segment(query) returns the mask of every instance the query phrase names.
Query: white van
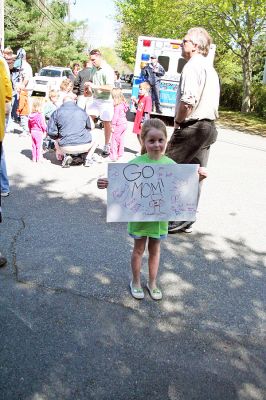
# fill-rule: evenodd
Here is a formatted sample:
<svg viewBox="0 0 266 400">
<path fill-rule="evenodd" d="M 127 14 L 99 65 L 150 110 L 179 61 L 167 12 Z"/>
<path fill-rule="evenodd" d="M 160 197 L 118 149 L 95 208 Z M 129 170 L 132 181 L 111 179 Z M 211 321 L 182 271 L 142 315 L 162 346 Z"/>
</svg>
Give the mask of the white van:
<svg viewBox="0 0 266 400">
<path fill-rule="evenodd" d="M 32 79 L 32 96 L 44 97 L 48 97 L 49 91 L 53 89 L 58 91 L 60 89 L 60 85 L 64 79 L 69 78 L 73 83 L 75 78 L 71 69 L 66 67 L 47 66 L 42 68 Z"/>
<path fill-rule="evenodd" d="M 162 65 L 165 70 L 165 75 L 162 77 L 160 85 L 160 102 L 163 115 L 173 117 L 175 112 L 176 94 L 182 70 L 186 62 L 181 56 L 182 50 L 180 46 L 183 40 L 139 36 L 138 40 L 135 64 L 132 91 L 132 96 L 138 98 L 139 84 L 143 81 L 141 77 L 141 67 L 150 61 L 150 56 L 155 54 L 158 59 L 158 62 Z M 215 45 L 211 45 L 211 48 L 208 57 L 213 64 L 215 49 Z M 132 102 L 130 111 L 135 112 L 136 110 Z M 151 113 L 156 115 L 156 112 Z"/>
</svg>

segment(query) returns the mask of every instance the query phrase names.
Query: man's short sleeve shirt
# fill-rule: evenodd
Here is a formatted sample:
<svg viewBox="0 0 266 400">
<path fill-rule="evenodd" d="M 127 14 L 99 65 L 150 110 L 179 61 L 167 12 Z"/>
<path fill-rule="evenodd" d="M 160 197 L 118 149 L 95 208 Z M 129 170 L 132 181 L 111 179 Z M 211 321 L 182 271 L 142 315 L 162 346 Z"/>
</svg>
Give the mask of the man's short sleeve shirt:
<svg viewBox="0 0 266 400">
<path fill-rule="evenodd" d="M 92 70 L 92 78 L 93 84 L 97 86 L 108 85 L 114 87 L 114 70 L 105 62 L 103 62 L 101 66 L 102 67 L 96 68 L 95 66 Z M 96 89 L 94 89 L 94 93 L 93 95 L 94 99 L 108 100 L 112 100 L 111 93 L 101 91 Z"/>
</svg>

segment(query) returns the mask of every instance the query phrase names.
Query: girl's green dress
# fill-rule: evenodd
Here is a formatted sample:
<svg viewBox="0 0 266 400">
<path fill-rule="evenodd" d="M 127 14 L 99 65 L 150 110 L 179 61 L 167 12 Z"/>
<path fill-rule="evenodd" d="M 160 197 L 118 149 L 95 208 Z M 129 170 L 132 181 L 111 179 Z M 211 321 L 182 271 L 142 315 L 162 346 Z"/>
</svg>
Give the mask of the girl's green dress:
<svg viewBox="0 0 266 400">
<path fill-rule="evenodd" d="M 128 222 L 128 232 L 130 236 L 136 239 L 143 237 L 148 237 L 152 238 L 159 239 L 167 237 L 168 229 L 168 221 L 146 221 L 142 222 Z M 148 154 L 144 154 L 130 161 L 130 163 L 141 164 L 176 164 L 173 160 L 164 155 L 158 160 L 154 160 L 149 158 Z"/>
</svg>

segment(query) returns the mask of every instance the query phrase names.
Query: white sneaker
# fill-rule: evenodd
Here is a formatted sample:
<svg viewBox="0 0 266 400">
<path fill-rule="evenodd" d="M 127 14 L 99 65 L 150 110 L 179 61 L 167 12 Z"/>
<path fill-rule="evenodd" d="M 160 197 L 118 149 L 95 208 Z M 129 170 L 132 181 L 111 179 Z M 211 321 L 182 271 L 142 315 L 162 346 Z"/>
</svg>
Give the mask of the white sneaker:
<svg viewBox="0 0 266 400">
<path fill-rule="evenodd" d="M 1 197 L 8 197 L 10 193 L 8 192 L 1 192 Z"/>
</svg>

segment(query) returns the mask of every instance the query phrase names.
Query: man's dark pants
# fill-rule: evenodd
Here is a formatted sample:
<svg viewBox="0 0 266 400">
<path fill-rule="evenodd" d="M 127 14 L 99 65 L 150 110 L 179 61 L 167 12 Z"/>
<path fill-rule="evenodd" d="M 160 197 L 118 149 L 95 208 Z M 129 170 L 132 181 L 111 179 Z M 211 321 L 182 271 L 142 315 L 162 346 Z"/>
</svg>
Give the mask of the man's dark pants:
<svg viewBox="0 0 266 400">
<path fill-rule="evenodd" d="M 189 121 L 180 124 L 180 129 L 175 129 L 168 143 L 166 151 L 166 155 L 179 164 L 198 164 L 202 167 L 206 167 L 208 162 L 210 147 L 216 140 L 218 133 L 214 121 L 205 119 L 203 120 Z M 200 184 L 198 199 L 199 201 L 201 186 Z M 188 225 L 193 225 L 193 221 L 192 223 Z"/>
<path fill-rule="evenodd" d="M 210 146 L 217 140 L 217 132 L 214 121 L 207 120 L 194 121 L 190 121 L 180 124 L 180 129 L 175 129 L 168 143 L 166 151 L 166 155 L 171 158 L 176 162 L 182 164 L 199 164 L 203 167 L 206 167 L 208 161 Z"/>
<path fill-rule="evenodd" d="M 151 86 L 152 102 L 153 106 L 154 104 L 157 112 L 158 111 L 160 110 L 160 100 L 159 96 L 160 86 L 160 82 L 155 83 L 157 84 Z"/>
</svg>

